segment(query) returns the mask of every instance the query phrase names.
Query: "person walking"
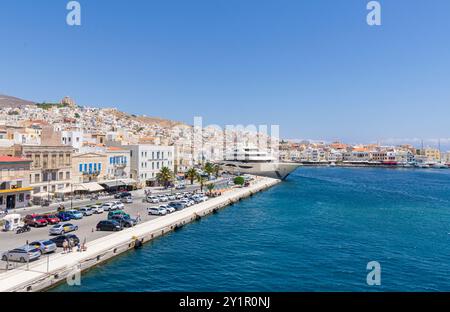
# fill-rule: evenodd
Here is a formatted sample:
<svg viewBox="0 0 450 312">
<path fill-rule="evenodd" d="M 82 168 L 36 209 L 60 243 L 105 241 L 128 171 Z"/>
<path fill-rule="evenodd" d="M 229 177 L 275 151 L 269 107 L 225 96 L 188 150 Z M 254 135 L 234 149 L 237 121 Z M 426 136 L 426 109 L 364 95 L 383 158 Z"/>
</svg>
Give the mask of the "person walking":
<svg viewBox="0 0 450 312">
<path fill-rule="evenodd" d="M 67 251 L 68 245 L 68 241 L 65 239 L 63 242 L 63 253 L 66 253 Z"/>
</svg>

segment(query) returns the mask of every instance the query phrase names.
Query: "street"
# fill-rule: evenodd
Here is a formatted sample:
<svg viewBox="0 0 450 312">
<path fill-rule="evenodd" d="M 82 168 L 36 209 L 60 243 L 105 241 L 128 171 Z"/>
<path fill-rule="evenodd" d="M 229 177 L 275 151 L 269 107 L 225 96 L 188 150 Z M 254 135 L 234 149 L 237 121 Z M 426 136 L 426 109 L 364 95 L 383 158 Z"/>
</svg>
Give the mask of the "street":
<svg viewBox="0 0 450 312">
<path fill-rule="evenodd" d="M 22 246 L 29 242 L 48 239 L 54 237 L 49 235 L 50 224 L 48 226 L 40 228 L 31 228 L 30 232 L 18 234 L 14 231 L 10 232 L 0 232 L 0 253 Z M 77 235 L 82 243 L 85 238 L 87 242 L 106 236 L 112 232 L 95 231 L 98 222 L 102 220 L 106 220 L 108 212 L 102 214 L 95 214 L 91 216 L 84 217 L 80 220 L 73 220 L 62 223 L 71 223 L 78 226 L 78 230 L 70 233 Z M 151 204 L 143 201 L 145 200 L 144 190 L 133 191 L 133 203 L 125 205 L 124 211 L 134 218 L 140 215 L 142 223 L 157 218 L 157 216 L 149 216 L 147 212 L 148 207 L 160 206 L 157 204 Z M 49 207 L 38 207 L 30 209 L 25 209 L 17 212 L 24 216 L 30 214 L 34 214 L 55 213 L 59 204 L 54 204 Z M 191 192 L 199 189 L 199 185 L 187 185 L 185 189 L 179 190 L 152 190 L 152 194 L 167 194 L 181 192 Z M 87 205 L 107 202 L 114 200 L 112 196 L 106 198 L 97 200 L 87 200 L 73 205 L 74 208 L 80 208 Z M 227 180 L 220 180 L 215 182 L 217 188 L 223 188 L 227 187 Z M 65 204 L 66 209 L 70 209 L 70 201 L 69 205 Z"/>
</svg>

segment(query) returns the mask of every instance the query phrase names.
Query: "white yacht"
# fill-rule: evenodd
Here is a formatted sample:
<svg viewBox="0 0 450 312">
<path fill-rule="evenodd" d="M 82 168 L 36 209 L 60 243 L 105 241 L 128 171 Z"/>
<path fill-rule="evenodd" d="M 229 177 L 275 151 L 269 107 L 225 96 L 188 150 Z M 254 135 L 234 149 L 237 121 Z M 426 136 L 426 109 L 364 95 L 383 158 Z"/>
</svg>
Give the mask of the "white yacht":
<svg viewBox="0 0 450 312">
<path fill-rule="evenodd" d="M 273 156 L 255 147 L 244 147 L 242 148 L 236 148 L 225 155 L 225 160 L 219 163 L 223 168 L 223 170 L 239 174 L 249 174 L 268 177 L 283 180 L 287 178 L 289 174 L 299 167 L 301 165 L 297 163 L 278 162 Z"/>
</svg>

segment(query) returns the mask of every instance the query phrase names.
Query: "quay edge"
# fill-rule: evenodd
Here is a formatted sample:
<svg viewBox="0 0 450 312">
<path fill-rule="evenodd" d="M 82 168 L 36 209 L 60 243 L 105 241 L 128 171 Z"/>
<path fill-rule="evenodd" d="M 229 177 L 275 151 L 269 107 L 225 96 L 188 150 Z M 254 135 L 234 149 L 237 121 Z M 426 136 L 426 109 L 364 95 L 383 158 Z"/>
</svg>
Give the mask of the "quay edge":
<svg viewBox="0 0 450 312">
<path fill-rule="evenodd" d="M 215 213 L 219 210 L 243 199 L 265 190 L 281 182 L 281 180 L 263 177 L 258 177 L 256 182 L 245 188 L 235 189 L 221 196 L 163 217 L 140 224 L 132 228 L 121 231 L 87 243 L 87 251 L 67 254 L 56 254 L 51 257 L 50 266 L 44 259 L 30 265 L 30 271 L 16 269 L 0 274 L 0 292 L 36 292 L 48 290 L 62 283 L 76 272 L 80 274 L 112 258 L 135 248 L 136 241 L 146 243 L 175 230 L 202 217 Z"/>
</svg>

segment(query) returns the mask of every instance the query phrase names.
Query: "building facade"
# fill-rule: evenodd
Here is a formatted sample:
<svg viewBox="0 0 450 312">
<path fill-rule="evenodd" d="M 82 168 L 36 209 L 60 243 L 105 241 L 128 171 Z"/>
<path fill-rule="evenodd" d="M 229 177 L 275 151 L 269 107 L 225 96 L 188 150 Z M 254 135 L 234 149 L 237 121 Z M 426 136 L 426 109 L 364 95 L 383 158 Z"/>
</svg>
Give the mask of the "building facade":
<svg viewBox="0 0 450 312">
<path fill-rule="evenodd" d="M 125 149 L 120 147 L 115 147 L 111 146 L 106 149 L 107 162 L 106 171 L 106 175 L 108 179 L 130 178 L 130 150 Z"/>
<path fill-rule="evenodd" d="M 95 153 L 83 153 L 79 154 L 75 154 L 72 158 L 72 171 L 73 177 L 72 182 L 76 184 L 92 182 L 97 182 L 102 181 L 106 179 L 107 157 L 105 154 Z"/>
<path fill-rule="evenodd" d="M 163 167 L 167 167 L 172 171 L 174 171 L 174 146 L 164 146 L 154 145 L 140 144 L 138 145 L 127 145 L 122 147 L 129 150 L 130 152 L 131 178 L 136 180 L 142 185 L 146 185 L 148 186 L 156 184 L 156 177 L 157 175 Z"/>
<path fill-rule="evenodd" d="M 30 174 L 30 185 L 33 189 L 33 194 L 44 193 L 42 192 L 52 193 L 70 186 L 71 182 L 71 166 L 73 151 L 72 147 L 60 145 L 62 146 L 22 146 L 20 149 L 20 156 L 31 161 Z"/>
<path fill-rule="evenodd" d="M 0 156 L 0 211 L 3 211 L 11 209 L 28 207 L 31 196 L 31 192 L 33 188 L 29 186 L 29 182 L 31 161 L 23 158 L 7 156 Z"/>
</svg>

